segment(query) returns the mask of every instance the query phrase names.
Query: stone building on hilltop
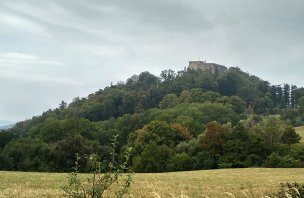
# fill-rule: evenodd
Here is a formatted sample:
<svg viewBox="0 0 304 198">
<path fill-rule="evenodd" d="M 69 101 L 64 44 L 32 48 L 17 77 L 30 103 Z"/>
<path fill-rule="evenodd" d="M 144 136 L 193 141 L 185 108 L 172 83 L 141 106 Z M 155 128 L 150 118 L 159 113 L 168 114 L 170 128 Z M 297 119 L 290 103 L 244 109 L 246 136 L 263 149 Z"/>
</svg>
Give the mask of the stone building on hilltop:
<svg viewBox="0 0 304 198">
<path fill-rule="evenodd" d="M 204 71 L 210 71 L 214 74 L 223 74 L 227 71 L 227 67 L 225 66 L 214 63 L 208 63 L 205 61 L 189 61 L 189 66 L 188 68 L 196 70 L 201 69 Z"/>
</svg>

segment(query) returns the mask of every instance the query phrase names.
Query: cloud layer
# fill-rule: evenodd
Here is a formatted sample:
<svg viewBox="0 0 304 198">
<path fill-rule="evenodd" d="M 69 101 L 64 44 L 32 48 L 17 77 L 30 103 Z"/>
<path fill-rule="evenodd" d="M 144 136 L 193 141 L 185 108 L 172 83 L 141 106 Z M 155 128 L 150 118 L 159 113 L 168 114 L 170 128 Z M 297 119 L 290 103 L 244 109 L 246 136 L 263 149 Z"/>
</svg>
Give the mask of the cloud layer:
<svg viewBox="0 0 304 198">
<path fill-rule="evenodd" d="M 205 0 L 164 0 L 100 1 L 96 0 L 86 1 L 82 0 L 64 1 L 59 0 L 47 1 L 1 1 L 0 13 L 0 90 L 2 96 L 0 100 L 0 120 L 9 120 L 18 121 L 41 113 L 47 109 L 57 107 L 62 99 L 68 101 L 77 96 L 84 96 L 114 82 L 125 79 L 135 73 L 147 70 L 155 74 L 159 74 L 161 70 L 170 68 L 179 70 L 186 66 L 188 61 L 200 59 L 229 66 L 238 66 L 242 69 L 258 76 L 275 84 L 286 82 L 304 86 L 301 75 L 304 69 L 304 22 L 304 2 L 300 0 L 289 1 L 285 0 L 227 0 L 223 1 Z"/>
</svg>

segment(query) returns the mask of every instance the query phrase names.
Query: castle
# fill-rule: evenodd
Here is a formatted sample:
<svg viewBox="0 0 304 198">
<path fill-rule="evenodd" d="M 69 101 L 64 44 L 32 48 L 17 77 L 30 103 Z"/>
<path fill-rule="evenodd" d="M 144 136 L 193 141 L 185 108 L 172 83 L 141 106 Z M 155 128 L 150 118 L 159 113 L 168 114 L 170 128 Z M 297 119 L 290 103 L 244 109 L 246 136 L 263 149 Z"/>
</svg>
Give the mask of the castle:
<svg viewBox="0 0 304 198">
<path fill-rule="evenodd" d="M 227 67 L 225 66 L 214 63 L 208 63 L 205 61 L 189 61 L 189 66 L 188 68 L 196 70 L 201 69 L 204 71 L 210 71 L 214 74 L 223 74 L 227 71 Z"/>
</svg>

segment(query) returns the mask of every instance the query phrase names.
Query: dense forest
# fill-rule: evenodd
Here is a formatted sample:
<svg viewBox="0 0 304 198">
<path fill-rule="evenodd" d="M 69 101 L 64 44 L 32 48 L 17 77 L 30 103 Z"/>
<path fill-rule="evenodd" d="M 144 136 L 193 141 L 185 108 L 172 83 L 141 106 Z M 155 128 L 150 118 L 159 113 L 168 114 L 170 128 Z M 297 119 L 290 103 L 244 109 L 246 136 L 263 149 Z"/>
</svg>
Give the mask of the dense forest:
<svg viewBox="0 0 304 198">
<path fill-rule="evenodd" d="M 36 117 L 17 123 L 14 128 L 0 132 L 0 170 L 67 172 L 74 166 L 75 152 L 82 156 L 80 163 L 82 172 L 88 171 L 86 157 L 95 152 L 104 164 L 103 169 L 106 170 L 106 165 L 110 158 L 110 146 L 112 137 L 118 134 L 117 159 L 121 159 L 124 151 L 127 147 L 132 147 L 132 154 L 130 164 L 132 170 L 136 172 L 159 172 L 238 167 L 304 167 L 304 143 L 299 143 L 300 138 L 293 127 L 302 125 L 304 121 L 304 88 L 299 88 L 294 85 L 272 85 L 268 82 L 242 71 L 238 68 L 232 67 L 222 75 L 214 74 L 208 71 L 187 69 L 177 72 L 170 70 L 162 71 L 159 77 L 146 72 L 133 76 L 126 80 L 99 90 L 85 98 L 76 97 L 70 104 L 62 101 L 56 109 L 51 109 Z"/>
</svg>

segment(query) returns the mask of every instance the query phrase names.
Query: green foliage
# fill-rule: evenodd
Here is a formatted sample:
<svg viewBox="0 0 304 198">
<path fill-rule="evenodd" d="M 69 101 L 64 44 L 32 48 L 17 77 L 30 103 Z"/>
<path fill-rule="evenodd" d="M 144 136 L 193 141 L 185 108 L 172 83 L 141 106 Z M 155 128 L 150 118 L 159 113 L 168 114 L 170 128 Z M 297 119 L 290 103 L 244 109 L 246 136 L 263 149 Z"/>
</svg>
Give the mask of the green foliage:
<svg viewBox="0 0 304 198">
<path fill-rule="evenodd" d="M 265 160 L 264 166 L 268 167 L 279 168 L 279 167 L 286 168 L 297 167 L 301 167 L 301 163 L 300 160 L 295 159 L 292 157 L 288 155 L 284 156 L 281 156 L 277 153 L 275 152 L 273 153 L 267 157 L 266 162 Z"/>
<path fill-rule="evenodd" d="M 304 96 L 303 96 L 301 97 L 300 97 L 298 102 L 299 104 L 299 110 L 301 115 L 303 115 L 304 113 Z"/>
<path fill-rule="evenodd" d="M 94 151 L 92 144 L 85 139 L 81 136 L 77 135 L 73 136 L 71 136 L 64 139 L 56 143 L 54 150 L 51 151 L 53 156 L 56 160 L 54 163 L 57 169 L 67 171 L 69 171 L 72 166 L 74 161 L 74 157 L 75 153 L 77 153 L 81 156 L 89 156 L 91 152 L 92 154 Z M 82 170 L 81 168 L 82 172 L 85 168 L 86 162 L 84 159 L 77 162 L 81 164 Z"/>
<path fill-rule="evenodd" d="M 273 103 L 271 99 L 268 96 L 264 96 L 266 97 L 255 99 L 254 102 L 254 112 L 258 114 L 269 114 L 273 108 Z"/>
<path fill-rule="evenodd" d="M 7 143 L 8 145 L 8 142 L 11 142 L 9 141 L 18 137 L 16 133 L 9 132 L 3 131 L 4 132 L 0 132 L 0 149 L 4 148 Z"/>
<path fill-rule="evenodd" d="M 216 100 L 220 98 L 220 95 L 218 93 L 210 91 L 204 91 L 203 89 L 197 88 L 195 89 L 191 89 L 190 92 L 190 96 L 189 101 L 196 103 L 213 102 L 218 101 Z"/>
<path fill-rule="evenodd" d="M 201 148 L 204 150 L 209 152 L 214 159 L 216 159 L 220 157 L 223 153 L 223 146 L 225 141 L 224 137 L 225 129 L 219 123 L 215 122 L 212 122 L 207 124 L 206 130 L 201 138 L 199 143 Z"/>
<path fill-rule="evenodd" d="M 166 164 L 167 166 L 168 161 L 172 155 L 172 151 L 168 146 L 164 145 L 160 145 L 160 146 L 155 142 L 151 142 L 148 144 L 144 145 L 143 150 L 140 155 L 137 155 L 133 160 L 133 167 L 136 172 L 162 172 L 167 171 Z"/>
<path fill-rule="evenodd" d="M 116 148 L 117 142 L 116 140 L 117 136 L 115 136 L 113 140 L 111 153 L 112 157 L 111 161 L 108 165 L 108 171 L 102 174 L 101 167 L 101 163 L 98 159 L 98 157 L 96 154 L 90 155 L 88 159 L 91 172 L 91 176 L 87 180 L 86 182 L 80 177 L 79 172 L 79 160 L 82 158 L 76 153 L 76 158 L 74 170 L 68 177 L 69 184 L 62 187 L 65 197 L 78 198 L 96 198 L 109 197 L 108 191 L 111 189 L 115 189 L 114 191 L 115 197 L 120 198 L 127 193 L 129 189 L 132 182 L 132 173 L 125 174 L 128 170 L 128 163 L 130 156 L 131 149 L 128 149 L 125 154 L 125 158 L 124 162 L 120 165 L 115 161 L 116 155 Z"/>
<path fill-rule="evenodd" d="M 145 125 L 142 129 L 138 130 L 137 136 L 137 140 L 136 138 L 135 142 L 141 144 L 146 144 L 152 141 L 153 141 L 159 145 L 167 144 L 166 145 L 174 144 L 176 134 L 171 126 L 165 122 L 159 121 L 153 121 L 147 125 Z"/>
<path fill-rule="evenodd" d="M 236 126 L 227 133 L 226 134 L 226 141 L 223 146 L 224 152 L 219 161 L 219 163 L 221 166 L 225 165 L 225 167 L 243 167 L 258 166 L 261 164 L 263 153 L 265 153 L 263 146 L 257 137 L 250 133 L 249 129 L 244 126 L 243 123 L 238 123 L 238 125 Z"/>
<path fill-rule="evenodd" d="M 244 113 L 246 109 L 246 102 L 238 96 L 233 96 L 229 97 L 225 96 L 219 99 L 218 100 L 218 101 L 223 103 L 226 104 L 231 105 L 233 110 L 237 113 L 240 114 Z"/>
<path fill-rule="evenodd" d="M 298 126 L 301 125 L 301 122 L 299 118 L 299 110 L 297 109 L 283 109 L 280 113 L 281 119 L 294 126 Z"/>
<path fill-rule="evenodd" d="M 265 143 L 265 144 L 269 146 L 269 148 L 273 148 L 276 144 L 280 142 L 281 137 L 286 126 L 286 124 L 276 117 L 272 116 L 270 117 L 266 117 L 257 125 L 256 125 L 254 129 L 257 134 L 261 136 L 261 137 Z"/>
<path fill-rule="evenodd" d="M 167 166 L 168 170 L 177 171 L 185 171 L 194 170 L 198 168 L 197 166 L 200 164 L 198 164 L 198 160 L 197 158 L 186 153 L 178 153 L 171 157 L 167 164 Z"/>
<path fill-rule="evenodd" d="M 176 95 L 174 94 L 168 94 L 164 96 L 162 100 L 159 104 L 159 107 L 163 109 L 170 108 L 171 108 L 177 105 L 178 101 L 178 99 Z"/>
<path fill-rule="evenodd" d="M 283 134 L 281 136 L 280 142 L 284 144 L 292 144 L 299 143 L 299 142 L 301 138 L 296 132 L 294 128 L 290 127 L 287 127 L 283 132 Z"/>
<path fill-rule="evenodd" d="M 0 167 L 4 169 L 14 170 L 21 171 L 33 171 L 38 169 L 38 171 L 43 164 L 43 162 L 39 159 L 43 158 L 44 147 L 45 145 L 44 143 L 37 139 L 25 138 L 21 138 L 23 139 L 17 139 L 13 140 L 4 148 L 2 152 L 2 156 L 0 161 L 1 163 Z"/>
</svg>

